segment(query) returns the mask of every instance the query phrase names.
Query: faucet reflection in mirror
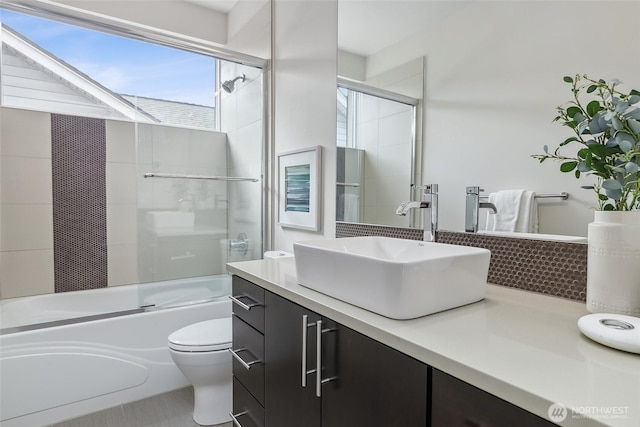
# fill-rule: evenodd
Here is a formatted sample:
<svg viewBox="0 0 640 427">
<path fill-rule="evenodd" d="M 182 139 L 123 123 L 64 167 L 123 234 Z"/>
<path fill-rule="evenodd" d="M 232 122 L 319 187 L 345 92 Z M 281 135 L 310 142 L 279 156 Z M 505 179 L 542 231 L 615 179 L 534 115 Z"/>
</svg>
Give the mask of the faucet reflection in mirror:
<svg viewBox="0 0 640 427">
<path fill-rule="evenodd" d="M 427 242 L 436 242 L 436 236 L 438 225 L 438 184 L 427 184 L 423 186 L 416 186 L 413 188 L 421 189 L 423 190 L 422 197 L 422 201 L 409 201 L 401 203 L 395 213 L 402 216 L 406 216 L 411 209 L 418 208 L 423 209 L 424 215 L 424 229 L 423 240 Z"/>
<path fill-rule="evenodd" d="M 485 191 L 478 186 L 468 186 L 466 189 L 465 218 L 465 231 L 474 233 L 478 231 L 478 226 L 479 208 L 485 208 L 490 209 L 494 214 L 497 213 L 497 208 L 493 203 L 487 202 L 480 202 L 480 192 Z"/>
</svg>

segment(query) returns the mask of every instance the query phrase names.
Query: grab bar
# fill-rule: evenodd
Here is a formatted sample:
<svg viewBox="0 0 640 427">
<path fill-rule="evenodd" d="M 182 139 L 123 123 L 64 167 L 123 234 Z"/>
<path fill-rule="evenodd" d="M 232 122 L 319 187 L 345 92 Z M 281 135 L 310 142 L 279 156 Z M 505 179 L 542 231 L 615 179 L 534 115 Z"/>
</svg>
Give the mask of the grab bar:
<svg viewBox="0 0 640 427">
<path fill-rule="evenodd" d="M 215 176 L 199 175 L 177 174 L 167 173 L 162 173 L 150 172 L 143 175 L 144 178 L 165 178 L 188 179 L 210 180 L 225 181 L 240 181 L 257 182 L 260 180 L 258 178 L 244 177 Z"/>
</svg>

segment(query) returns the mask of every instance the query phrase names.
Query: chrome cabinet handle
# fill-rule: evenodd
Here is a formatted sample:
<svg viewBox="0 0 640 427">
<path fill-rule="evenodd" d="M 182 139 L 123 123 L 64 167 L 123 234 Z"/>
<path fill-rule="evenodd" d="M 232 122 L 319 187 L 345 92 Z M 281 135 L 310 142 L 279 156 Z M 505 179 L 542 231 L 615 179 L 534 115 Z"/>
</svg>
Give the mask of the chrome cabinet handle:
<svg viewBox="0 0 640 427">
<path fill-rule="evenodd" d="M 244 411 L 237 414 L 229 413 L 230 417 L 231 417 L 234 424 L 238 427 L 243 427 L 240 423 L 237 418 L 238 418 L 241 416 L 248 414 L 248 411 Z"/>
<path fill-rule="evenodd" d="M 329 332 L 337 331 L 337 328 L 322 329 L 322 321 L 318 321 L 316 325 L 318 333 L 317 336 L 317 357 L 316 380 L 316 395 L 319 399 L 321 396 L 321 385 L 336 380 L 337 376 L 322 379 L 322 334 Z"/>
<path fill-rule="evenodd" d="M 307 354 L 308 328 L 317 326 L 315 323 L 308 323 L 308 315 L 302 315 L 302 344 L 301 379 L 302 387 L 307 387 L 307 375 L 314 373 L 316 371 L 315 369 L 307 370 L 307 362 L 306 364 Z"/>
<path fill-rule="evenodd" d="M 253 307 L 260 306 L 264 305 L 263 304 L 246 295 L 242 295 L 236 296 L 229 295 L 229 297 L 234 303 L 238 305 L 242 308 L 248 311 Z M 254 302 L 253 303 L 247 304 L 246 304 L 239 300 L 239 298 L 247 298 Z"/>
<path fill-rule="evenodd" d="M 308 315 L 302 315 L 302 344 L 301 377 L 302 387 L 306 387 L 307 381 L 306 377 L 307 373 L 306 359 L 307 353 L 307 331 L 308 325 L 307 323 L 308 319 Z"/>
<path fill-rule="evenodd" d="M 252 361 L 248 362 L 246 362 L 237 354 L 240 352 L 246 352 L 250 354 L 254 357 L 251 353 L 247 348 L 242 348 L 235 350 L 234 350 L 230 348 L 228 350 L 236 360 L 240 362 L 247 370 L 250 370 L 252 365 L 257 364 L 255 363 L 259 363 L 262 361 L 260 359 L 256 359 Z"/>
<path fill-rule="evenodd" d="M 322 321 L 320 320 L 316 322 L 316 346 L 317 344 L 316 353 L 316 396 L 320 398 L 321 396 L 321 390 L 322 380 L 321 376 L 322 360 Z"/>
<path fill-rule="evenodd" d="M 335 380 L 337 377 L 333 377 L 322 379 L 322 335 L 323 333 L 336 331 L 336 328 L 322 329 L 322 320 L 319 320 L 314 323 L 308 323 L 308 315 L 302 315 L 302 356 L 301 367 L 302 387 L 306 387 L 307 383 L 307 375 L 314 373 L 316 374 L 316 396 L 320 398 L 321 396 L 321 388 L 322 384 Z M 308 328 L 315 327 L 316 329 L 316 369 L 307 370 L 306 358 L 307 354 Z"/>
</svg>

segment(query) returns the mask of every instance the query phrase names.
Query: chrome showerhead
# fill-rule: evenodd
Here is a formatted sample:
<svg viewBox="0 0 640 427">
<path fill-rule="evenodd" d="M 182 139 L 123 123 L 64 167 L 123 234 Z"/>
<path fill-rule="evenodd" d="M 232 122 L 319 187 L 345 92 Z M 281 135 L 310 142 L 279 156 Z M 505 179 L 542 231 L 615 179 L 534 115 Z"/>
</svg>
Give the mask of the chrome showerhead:
<svg viewBox="0 0 640 427">
<path fill-rule="evenodd" d="M 227 93 L 231 93 L 234 91 L 235 87 L 235 82 L 240 79 L 243 83 L 245 80 L 245 76 L 243 73 L 242 75 L 235 78 L 231 80 L 228 80 L 223 83 L 222 82 L 222 87 Z"/>
</svg>

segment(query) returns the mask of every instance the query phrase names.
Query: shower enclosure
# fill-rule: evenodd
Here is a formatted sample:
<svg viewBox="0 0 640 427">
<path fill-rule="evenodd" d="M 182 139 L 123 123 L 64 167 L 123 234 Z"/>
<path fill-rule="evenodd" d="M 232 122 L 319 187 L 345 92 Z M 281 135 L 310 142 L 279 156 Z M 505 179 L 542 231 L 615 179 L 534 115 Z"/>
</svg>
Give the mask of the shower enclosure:
<svg viewBox="0 0 640 427">
<path fill-rule="evenodd" d="M 219 91 L 220 103 L 220 132 L 203 129 L 169 127 L 140 123 L 136 123 L 138 192 L 137 197 L 137 238 L 138 276 L 142 283 L 185 278 L 226 274 L 226 262 L 231 261 L 257 259 L 262 255 L 262 167 L 263 125 L 261 108 L 255 108 L 262 96 L 262 70 L 229 62 L 221 62 L 219 69 L 224 82 L 236 81 L 232 91 Z M 141 286 L 141 305 L 160 305 L 190 303 L 189 298 L 182 295 L 162 297 L 150 286 Z M 245 76 L 238 81 L 237 76 Z"/>
<path fill-rule="evenodd" d="M 160 293 L 162 281 L 226 274 L 225 262 L 261 258 L 263 251 L 263 174 L 265 82 L 262 59 L 218 51 L 208 46 L 138 31 L 135 40 L 125 40 L 155 52 L 170 50 L 174 63 L 139 67 L 146 60 L 140 52 L 130 57 L 141 75 L 127 75 L 122 77 L 152 80 L 160 69 L 192 70 L 178 79 L 180 84 L 159 94 L 122 88 L 106 74 L 82 68 L 83 62 L 67 58 L 54 39 L 40 41 L 23 22 L 34 20 L 40 28 L 62 26 L 78 40 L 85 38 L 114 39 L 113 43 L 124 43 L 121 35 L 105 34 L 102 28 L 83 21 L 79 27 L 0 9 L 2 21 L 1 108 L 1 178 L 2 238 L 0 244 L 0 297 L 4 299 L 133 284 L 139 285 L 139 307 L 186 305 L 208 298 L 207 293 L 198 293 L 195 301 L 179 289 Z M 207 81 L 190 97 L 185 85 L 204 76 Z M 211 298 L 226 293 L 229 289 L 211 289 Z M 108 56 L 108 44 L 92 47 Z"/>
</svg>

